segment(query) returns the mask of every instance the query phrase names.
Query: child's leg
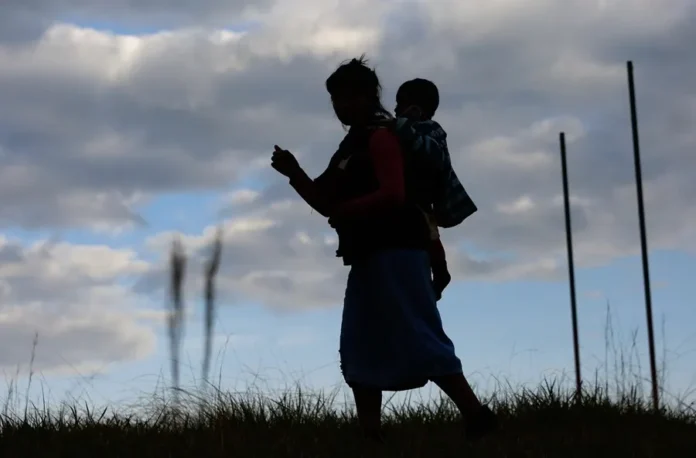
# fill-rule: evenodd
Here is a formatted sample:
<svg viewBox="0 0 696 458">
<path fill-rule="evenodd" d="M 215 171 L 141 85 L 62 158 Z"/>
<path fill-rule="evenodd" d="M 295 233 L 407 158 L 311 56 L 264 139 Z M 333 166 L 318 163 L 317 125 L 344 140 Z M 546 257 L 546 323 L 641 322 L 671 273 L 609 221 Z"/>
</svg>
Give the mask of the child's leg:
<svg viewBox="0 0 696 458">
<path fill-rule="evenodd" d="M 382 392 L 378 389 L 356 386 L 352 386 L 355 401 L 357 414 L 359 422 L 364 431 L 369 435 L 379 434 L 381 424 Z"/>
</svg>

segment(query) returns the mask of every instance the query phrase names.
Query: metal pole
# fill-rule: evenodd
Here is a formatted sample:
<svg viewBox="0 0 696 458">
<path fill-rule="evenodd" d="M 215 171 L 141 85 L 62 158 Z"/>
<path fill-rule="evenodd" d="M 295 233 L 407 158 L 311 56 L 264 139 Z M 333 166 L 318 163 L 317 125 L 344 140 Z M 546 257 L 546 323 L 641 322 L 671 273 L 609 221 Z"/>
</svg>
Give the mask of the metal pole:
<svg viewBox="0 0 696 458">
<path fill-rule="evenodd" d="M 579 339 L 575 279 L 573 248 L 572 238 L 571 215 L 567 167 L 566 152 L 565 135 L 562 131 L 559 136 L 560 142 L 561 163 L 565 213 L 565 221 L 567 248 L 570 289 L 571 311 L 575 367 L 576 383 L 576 401 L 580 402 L 582 394 L 582 382 L 580 360 Z"/>
<path fill-rule="evenodd" d="M 632 61 L 627 61 L 627 68 L 633 144 L 638 211 L 642 257 L 642 263 L 644 282 L 645 305 L 647 318 L 648 338 L 651 374 L 653 407 L 656 411 L 659 410 L 659 397 L 655 350 L 652 307 L 649 268 L 648 252 L 644 206 L 642 183 L 642 177 L 640 153 L 638 127 L 633 70 L 633 65 Z"/>
</svg>

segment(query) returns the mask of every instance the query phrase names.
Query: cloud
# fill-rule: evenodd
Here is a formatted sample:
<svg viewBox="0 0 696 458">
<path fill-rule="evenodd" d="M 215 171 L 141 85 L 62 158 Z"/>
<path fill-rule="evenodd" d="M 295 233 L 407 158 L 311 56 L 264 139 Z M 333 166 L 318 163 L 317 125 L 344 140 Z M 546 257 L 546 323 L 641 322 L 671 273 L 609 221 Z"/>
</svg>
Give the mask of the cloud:
<svg viewBox="0 0 696 458">
<path fill-rule="evenodd" d="M 153 350 L 154 336 L 152 328 L 141 323 L 142 319 L 154 318 L 154 314 L 135 308 L 140 302 L 123 281 L 137 277 L 147 271 L 148 265 L 138 259 L 134 252 L 95 245 L 75 245 L 46 241 L 24 244 L 0 236 L 0 367 L 13 368 L 20 365 L 26 369 L 30 361 L 34 338 L 38 336 L 38 343 L 35 350 L 34 370 L 47 371 L 68 370 L 72 367 L 103 367 L 115 362 L 122 362 L 143 358 Z"/>
<path fill-rule="evenodd" d="M 0 142 L 5 164 L 0 173 L 0 191 L 13 197 L 4 201 L 0 224 L 33 228 L 49 226 L 88 226 L 92 224 L 142 224 L 134 207 L 154 194 L 199 189 L 220 189 L 229 185 L 253 167 L 253 160 L 272 146 L 271 133 L 286 146 L 306 146 L 306 138 L 322 139 L 334 123 L 322 121 L 320 107 L 329 108 L 319 88 L 328 70 L 328 58 L 346 49 L 357 52 L 365 40 L 344 44 L 340 40 L 324 41 L 321 29 L 283 40 L 283 49 L 271 45 L 279 38 L 273 29 L 254 35 L 218 31 L 186 30 L 138 36 L 123 36 L 62 24 L 50 26 L 36 42 L 0 47 L 0 104 Z"/>
<path fill-rule="evenodd" d="M 226 11 L 221 3 L 204 2 L 190 24 L 162 32 L 118 34 L 58 22 L 42 28 L 33 40 L 5 41 L 0 47 L 0 224 L 6 227 L 43 228 L 66 227 L 125 228 L 144 223 L 139 214 L 142 205 L 159 195 L 205 189 L 220 192 L 227 233 L 220 288 L 229 302 L 245 298 L 276 307 L 314 307 L 339 302 L 346 271 L 335 258 L 331 230 L 266 166 L 273 143 L 294 150 L 312 176 L 320 173 L 343 134 L 324 92 L 324 80 L 341 60 L 366 52 L 372 57 L 385 86 L 385 105 L 392 106 L 394 91 L 402 81 L 417 76 L 432 78 L 440 87 L 441 105 L 436 117 L 448 131 L 454 164 L 481 210 L 459 228 L 442 232 L 456 278 L 500 281 L 524 278 L 557 279 L 565 275 L 565 244 L 558 147 L 558 131 L 567 133 L 577 263 L 581 266 L 601 265 L 639 250 L 625 60 L 635 60 L 650 248 L 694 250 L 696 238 L 696 183 L 693 179 L 696 109 L 692 79 L 696 66 L 692 51 L 694 12 L 687 0 L 590 2 L 575 0 L 559 4 L 546 0 L 472 3 L 334 1 L 322 3 L 306 0 L 261 4 L 254 10 L 239 2 Z M 206 14 L 253 21 L 256 26 L 244 31 L 222 30 L 205 21 Z M 202 233 L 186 234 L 187 245 L 199 262 L 214 230 L 211 226 Z M 146 271 L 137 291 L 150 294 L 163 287 L 164 270 Z M 75 3 L 47 14 L 60 19 L 84 6 Z M 165 248 L 171 234 L 165 233 L 151 239 L 153 249 Z M 140 7 L 148 18 L 160 13 L 156 2 Z M 186 15 L 174 4 L 171 13 Z"/>
</svg>

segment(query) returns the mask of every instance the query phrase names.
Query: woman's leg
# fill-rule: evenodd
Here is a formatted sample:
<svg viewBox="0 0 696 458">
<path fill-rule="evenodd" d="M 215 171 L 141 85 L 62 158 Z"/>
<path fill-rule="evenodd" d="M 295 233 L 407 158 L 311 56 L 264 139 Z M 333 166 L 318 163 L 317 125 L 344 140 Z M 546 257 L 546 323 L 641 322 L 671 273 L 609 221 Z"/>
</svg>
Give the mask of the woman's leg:
<svg viewBox="0 0 696 458">
<path fill-rule="evenodd" d="M 477 440 L 494 431 L 498 428 L 498 422 L 497 417 L 488 406 L 484 406 L 477 397 L 463 374 L 459 373 L 450 375 L 435 377 L 430 379 L 447 394 L 455 404 L 463 417 L 466 424 L 466 433 L 469 438 L 473 440 Z"/>
<path fill-rule="evenodd" d="M 380 320 L 375 317 L 375 303 L 379 303 L 374 294 L 374 267 L 369 264 L 352 265 L 348 278 L 341 325 L 340 350 L 341 370 L 354 395 L 357 414 L 360 425 L 365 432 L 378 434 L 381 424 L 382 391 L 371 386 L 378 386 L 381 382 L 375 369 L 383 365 L 379 350 L 384 348 L 383 337 L 384 333 Z"/>
<path fill-rule="evenodd" d="M 382 392 L 377 389 L 358 386 L 352 386 L 356 407 L 357 414 L 359 422 L 364 431 L 370 436 L 378 436 L 381 428 L 381 420 Z"/>
<path fill-rule="evenodd" d="M 478 412 L 482 405 L 480 401 L 476 395 L 465 377 L 462 373 L 448 375 L 435 377 L 431 379 L 454 403 L 464 418 L 467 419 L 477 412 Z"/>
</svg>

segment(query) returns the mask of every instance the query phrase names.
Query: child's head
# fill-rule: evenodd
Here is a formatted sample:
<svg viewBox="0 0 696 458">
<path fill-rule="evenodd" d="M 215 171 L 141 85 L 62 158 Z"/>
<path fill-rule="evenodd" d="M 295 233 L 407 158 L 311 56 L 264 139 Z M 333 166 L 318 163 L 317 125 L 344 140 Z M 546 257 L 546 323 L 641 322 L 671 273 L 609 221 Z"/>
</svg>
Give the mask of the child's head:
<svg viewBox="0 0 696 458">
<path fill-rule="evenodd" d="M 421 120 L 428 120 L 433 117 L 439 105 L 439 92 L 436 85 L 431 81 L 425 79 L 417 78 L 403 83 L 398 90 L 396 96 L 397 105 L 394 111 L 398 117 L 404 117 L 415 118 Z"/>
</svg>

